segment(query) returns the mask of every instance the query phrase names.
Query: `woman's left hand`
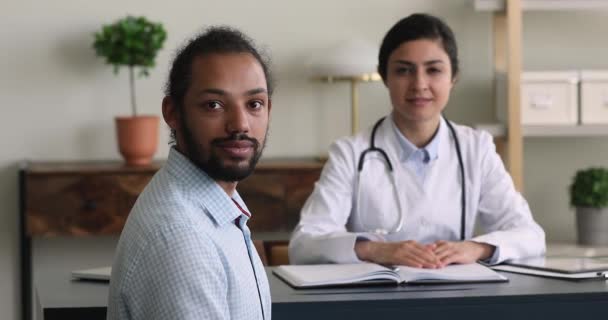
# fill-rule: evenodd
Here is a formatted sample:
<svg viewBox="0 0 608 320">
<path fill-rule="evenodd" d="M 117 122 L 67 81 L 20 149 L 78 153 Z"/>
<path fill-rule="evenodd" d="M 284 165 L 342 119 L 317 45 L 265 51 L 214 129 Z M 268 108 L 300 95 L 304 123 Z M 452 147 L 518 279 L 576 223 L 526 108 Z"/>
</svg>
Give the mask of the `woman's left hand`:
<svg viewBox="0 0 608 320">
<path fill-rule="evenodd" d="M 453 263 L 464 264 L 473 263 L 477 261 L 486 259 L 492 256 L 495 248 L 494 246 L 484 243 L 480 243 L 471 241 L 453 242 L 440 240 L 442 241 L 435 242 L 436 247 L 433 251 L 441 263 L 441 268 Z"/>
</svg>

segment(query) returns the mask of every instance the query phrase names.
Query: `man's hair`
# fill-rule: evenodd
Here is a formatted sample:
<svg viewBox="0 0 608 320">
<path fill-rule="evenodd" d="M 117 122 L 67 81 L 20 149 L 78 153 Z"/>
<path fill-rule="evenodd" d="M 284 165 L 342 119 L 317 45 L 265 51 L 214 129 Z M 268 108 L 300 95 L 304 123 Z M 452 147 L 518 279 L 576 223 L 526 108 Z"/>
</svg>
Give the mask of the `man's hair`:
<svg viewBox="0 0 608 320">
<path fill-rule="evenodd" d="M 169 97 L 178 109 L 179 112 L 183 112 L 184 97 L 191 84 L 192 76 L 192 66 L 195 58 L 211 54 L 249 53 L 259 62 L 265 75 L 268 95 L 271 96 L 273 92 L 274 86 L 273 78 L 269 67 L 270 61 L 268 57 L 257 49 L 253 40 L 237 29 L 225 26 L 215 26 L 207 29 L 203 32 L 187 42 L 185 46 L 177 51 L 170 70 L 167 82 L 165 86 L 165 96 Z M 175 140 L 175 133 L 173 129 L 171 135 L 173 140 Z"/>
<path fill-rule="evenodd" d="M 378 72 L 385 82 L 387 78 L 387 68 L 388 60 L 392 52 L 405 42 L 422 39 L 439 40 L 450 60 L 452 71 L 452 78 L 456 77 L 459 71 L 458 52 L 455 37 L 450 27 L 440 19 L 434 16 L 427 14 L 417 13 L 402 19 L 393 26 L 386 34 L 380 47 L 379 56 Z"/>
</svg>

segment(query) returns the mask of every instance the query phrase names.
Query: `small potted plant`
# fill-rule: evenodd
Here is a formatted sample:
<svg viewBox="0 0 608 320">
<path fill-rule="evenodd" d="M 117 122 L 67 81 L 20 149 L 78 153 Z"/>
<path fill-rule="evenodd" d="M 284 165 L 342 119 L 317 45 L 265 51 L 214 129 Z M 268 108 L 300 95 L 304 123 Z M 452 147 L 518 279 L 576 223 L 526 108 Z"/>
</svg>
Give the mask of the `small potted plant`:
<svg viewBox="0 0 608 320">
<path fill-rule="evenodd" d="M 602 168 L 591 168 L 577 171 L 570 189 L 570 204 L 576 208 L 576 217 L 578 240 L 579 244 L 588 245 L 608 245 L 608 169 Z"/>
<path fill-rule="evenodd" d="M 122 66 L 128 66 L 132 116 L 116 116 L 116 125 L 119 150 L 128 165 L 144 165 L 150 163 L 157 148 L 159 120 L 158 116 L 139 115 L 137 111 L 135 88 L 135 68 L 139 70 L 138 76 L 148 76 L 150 68 L 154 67 L 157 53 L 161 49 L 166 38 L 166 32 L 161 23 L 154 23 L 149 21 L 144 17 L 128 16 L 108 25 L 104 25 L 100 31 L 94 34 L 94 40 L 93 47 L 97 55 L 105 58 L 107 63 L 113 65 L 115 75 Z"/>
</svg>

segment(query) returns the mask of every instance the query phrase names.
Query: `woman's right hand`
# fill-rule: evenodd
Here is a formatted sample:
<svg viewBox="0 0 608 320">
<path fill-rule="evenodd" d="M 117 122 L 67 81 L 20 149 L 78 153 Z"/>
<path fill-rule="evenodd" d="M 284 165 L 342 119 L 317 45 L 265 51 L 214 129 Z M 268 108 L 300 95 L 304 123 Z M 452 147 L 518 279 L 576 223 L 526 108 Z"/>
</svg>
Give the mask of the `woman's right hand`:
<svg viewBox="0 0 608 320">
<path fill-rule="evenodd" d="M 412 240 L 395 242 L 358 241 L 355 245 L 355 251 L 359 259 L 385 265 L 402 265 L 419 268 L 440 268 L 442 264 L 434 252 L 436 244 L 431 244 L 425 245 Z"/>
</svg>

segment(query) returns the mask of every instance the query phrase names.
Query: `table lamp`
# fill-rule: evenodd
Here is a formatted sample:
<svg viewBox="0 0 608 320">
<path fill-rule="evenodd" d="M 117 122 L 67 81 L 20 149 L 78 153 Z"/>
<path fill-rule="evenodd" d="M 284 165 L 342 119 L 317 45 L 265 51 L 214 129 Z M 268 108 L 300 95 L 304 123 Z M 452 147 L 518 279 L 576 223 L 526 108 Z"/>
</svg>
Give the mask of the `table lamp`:
<svg viewBox="0 0 608 320">
<path fill-rule="evenodd" d="M 311 64 L 312 80 L 329 83 L 340 82 L 349 82 L 351 87 L 351 129 L 353 135 L 358 131 L 359 124 L 358 87 L 359 82 L 367 82 L 380 81 L 382 77 L 376 72 L 378 47 L 361 40 L 352 40 L 347 42 L 341 43 L 327 50 L 323 50 L 321 55 L 312 59 Z"/>
</svg>

